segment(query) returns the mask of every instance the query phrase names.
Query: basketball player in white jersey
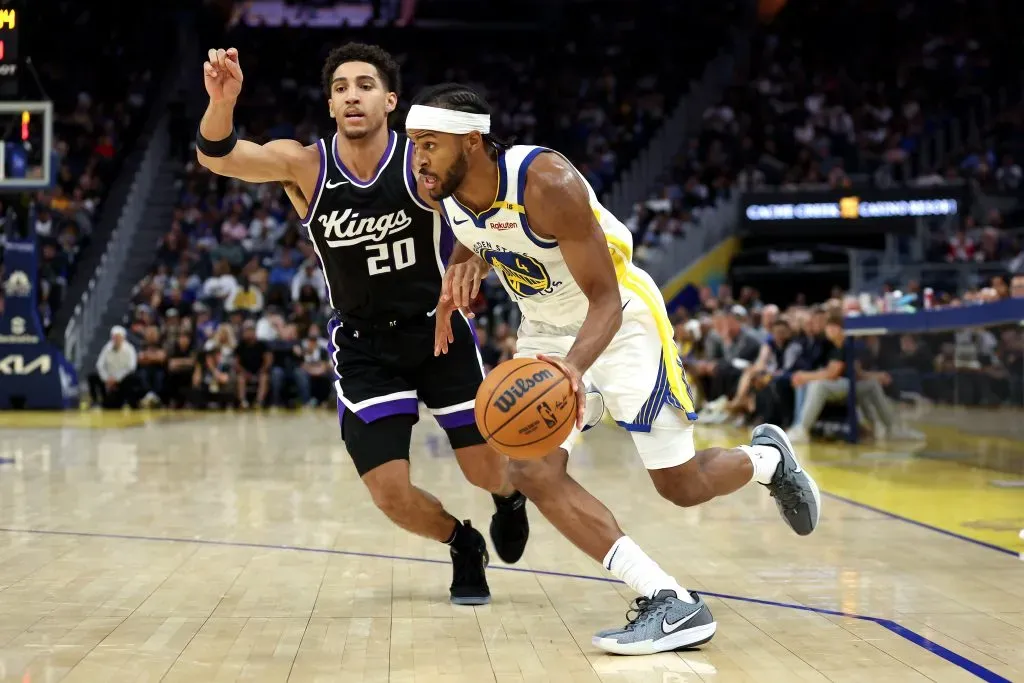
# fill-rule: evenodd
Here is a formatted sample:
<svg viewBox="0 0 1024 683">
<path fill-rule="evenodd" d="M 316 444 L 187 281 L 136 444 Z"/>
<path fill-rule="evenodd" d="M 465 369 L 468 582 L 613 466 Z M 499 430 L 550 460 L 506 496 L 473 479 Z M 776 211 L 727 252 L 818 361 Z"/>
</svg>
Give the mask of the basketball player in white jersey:
<svg viewBox="0 0 1024 683">
<path fill-rule="evenodd" d="M 606 410 L 629 432 L 659 494 L 679 506 L 693 506 L 734 491 L 751 481 L 764 485 L 775 499 L 784 520 L 801 536 L 813 532 L 819 518 L 820 498 L 816 484 L 800 467 L 783 429 L 768 424 L 754 429 L 751 445 L 695 451 L 693 432 L 694 408 L 660 292 L 647 274 L 632 264 L 631 233 L 601 206 L 589 184 L 564 156 L 542 147 L 494 145 L 488 104 L 473 90 L 457 83 L 430 87 L 416 98 L 405 125 L 415 145 L 413 163 L 432 199 L 437 199 L 459 242 L 447 266 L 440 306 L 466 308 L 489 268 L 494 267 L 523 313 L 516 356 L 537 356 L 555 363 L 567 375 L 578 395 L 577 427 L 564 445 L 541 460 L 512 462 L 513 482 L 566 538 L 639 593 L 626 626 L 596 633 L 593 645 L 618 654 L 647 654 L 707 643 L 717 626 L 704 601 L 665 572 L 620 529 L 610 511 L 566 473 L 567 457 L 580 429 Z M 436 353 L 444 353 L 451 338 L 449 317 L 438 308 Z"/>
</svg>

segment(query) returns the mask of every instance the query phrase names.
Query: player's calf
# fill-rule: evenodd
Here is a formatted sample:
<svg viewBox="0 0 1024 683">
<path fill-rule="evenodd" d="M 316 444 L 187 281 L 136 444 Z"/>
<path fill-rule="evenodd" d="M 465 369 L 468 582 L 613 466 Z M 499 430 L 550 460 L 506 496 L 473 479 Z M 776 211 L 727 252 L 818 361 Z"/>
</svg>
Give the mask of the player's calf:
<svg viewBox="0 0 1024 683">
<path fill-rule="evenodd" d="M 468 520 L 460 522 L 445 511 L 440 502 L 430 494 L 412 485 L 408 473 L 408 460 L 394 460 L 379 466 L 362 476 L 376 506 L 396 524 L 407 531 L 439 541 L 449 546 L 453 569 L 453 575 L 450 591 L 452 603 L 462 605 L 483 605 L 491 600 L 485 572 L 489 559 L 484 539 Z"/>
<path fill-rule="evenodd" d="M 814 530 L 819 519 L 820 497 L 816 483 L 799 465 L 791 444 L 784 431 L 773 425 L 761 425 L 754 430 L 752 444 L 729 448 L 710 448 L 695 452 L 693 440 L 693 425 L 684 421 L 676 410 L 663 409 L 647 432 L 632 432 L 633 440 L 658 492 L 666 499 L 682 507 L 698 505 L 717 497 L 729 494 L 749 483 L 762 484 L 775 499 L 784 520 L 797 534 L 806 535 Z"/>
<path fill-rule="evenodd" d="M 409 475 L 409 465 L 407 460 L 393 460 L 377 467 L 364 474 L 362 478 L 375 504 L 388 518 L 407 531 L 445 543 L 451 534 L 454 517 L 447 513 L 440 502 L 430 494 L 412 485 Z"/>
<path fill-rule="evenodd" d="M 526 497 L 511 484 L 508 458 L 484 443 L 456 449 L 455 454 L 464 475 L 470 483 L 491 493 L 495 504 L 495 512 L 492 516 L 489 530 L 492 542 L 499 557 L 506 563 L 513 564 L 522 557 L 529 537 L 529 524 L 526 507 Z"/>
<path fill-rule="evenodd" d="M 475 486 L 491 493 L 506 497 L 510 496 L 516 492 L 510 480 L 508 458 L 486 444 L 481 444 L 457 449 L 454 451 L 458 463 L 467 481 Z"/>
<path fill-rule="evenodd" d="M 409 472 L 408 452 L 415 416 L 403 414 L 390 416 L 367 423 L 346 410 L 342 417 L 342 434 L 348 451 L 376 506 L 397 525 L 410 532 L 448 544 L 451 556 L 453 575 L 451 587 L 452 603 L 472 605 L 486 604 L 491 599 L 485 573 L 489 559 L 483 537 L 467 522 L 460 522 L 446 511 L 440 502 L 430 494 L 412 485 Z"/>
</svg>

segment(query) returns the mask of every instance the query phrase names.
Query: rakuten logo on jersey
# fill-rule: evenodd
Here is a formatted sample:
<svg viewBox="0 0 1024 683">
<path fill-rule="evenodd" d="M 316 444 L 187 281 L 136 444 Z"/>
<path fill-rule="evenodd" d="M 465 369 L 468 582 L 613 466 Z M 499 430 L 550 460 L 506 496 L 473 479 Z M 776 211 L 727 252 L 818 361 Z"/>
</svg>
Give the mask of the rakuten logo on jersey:
<svg viewBox="0 0 1024 683">
<path fill-rule="evenodd" d="M 351 246 L 366 242 L 380 242 L 390 235 L 400 232 L 411 225 L 412 221 L 403 210 L 380 215 L 360 218 L 360 215 L 347 208 L 344 212 L 332 211 L 329 216 L 321 214 L 317 219 L 320 224 L 324 226 L 324 236 L 327 246 L 333 248 Z"/>
</svg>

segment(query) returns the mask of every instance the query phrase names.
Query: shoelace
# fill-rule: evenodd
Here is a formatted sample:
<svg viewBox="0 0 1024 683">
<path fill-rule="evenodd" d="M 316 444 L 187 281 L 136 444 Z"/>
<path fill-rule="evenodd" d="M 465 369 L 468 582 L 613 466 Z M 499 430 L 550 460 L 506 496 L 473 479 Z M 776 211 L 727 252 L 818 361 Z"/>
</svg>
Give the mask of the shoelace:
<svg viewBox="0 0 1024 683">
<path fill-rule="evenodd" d="M 790 480 L 784 480 L 771 489 L 770 495 L 778 499 L 787 508 L 792 508 L 803 502 L 803 491 L 796 483 Z"/>
<path fill-rule="evenodd" d="M 664 604 L 664 600 L 656 600 L 643 596 L 639 596 L 634 600 L 626 614 L 627 620 L 627 624 L 625 630 L 629 631 L 633 630 L 640 621 L 648 614 L 657 609 Z"/>
</svg>

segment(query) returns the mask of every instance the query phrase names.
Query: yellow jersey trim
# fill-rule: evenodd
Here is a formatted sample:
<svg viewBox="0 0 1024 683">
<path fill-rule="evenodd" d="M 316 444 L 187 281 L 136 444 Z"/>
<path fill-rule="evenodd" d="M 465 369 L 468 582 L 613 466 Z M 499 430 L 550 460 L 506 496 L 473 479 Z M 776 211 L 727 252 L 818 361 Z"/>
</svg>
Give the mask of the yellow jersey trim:
<svg viewBox="0 0 1024 683">
<path fill-rule="evenodd" d="M 650 311 L 655 320 L 662 347 L 663 358 L 670 390 L 685 412 L 691 414 L 696 413 L 685 373 L 679 364 L 678 350 L 675 344 L 673 329 L 660 293 L 652 293 L 646 283 L 634 274 L 631 262 L 631 250 L 628 244 L 614 236 L 605 234 L 616 270 L 617 277 L 620 283 L 640 298 Z"/>
</svg>

